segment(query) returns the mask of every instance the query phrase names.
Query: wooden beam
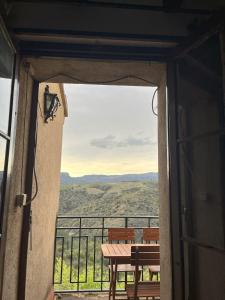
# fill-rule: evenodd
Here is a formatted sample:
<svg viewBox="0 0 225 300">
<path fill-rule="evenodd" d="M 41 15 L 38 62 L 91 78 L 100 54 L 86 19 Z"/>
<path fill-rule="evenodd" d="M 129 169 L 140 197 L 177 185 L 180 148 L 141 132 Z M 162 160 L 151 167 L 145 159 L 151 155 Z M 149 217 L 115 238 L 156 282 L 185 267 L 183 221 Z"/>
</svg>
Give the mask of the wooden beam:
<svg viewBox="0 0 225 300">
<path fill-rule="evenodd" d="M 181 5 L 183 1 L 181 0 L 164 0 L 163 2 L 163 6 L 166 10 L 170 11 L 171 10 L 175 10 L 180 9 Z"/>
<path fill-rule="evenodd" d="M 174 59 L 180 58 L 184 56 L 190 52 L 192 50 L 198 47 L 211 37 L 217 33 L 218 33 L 224 29 L 224 20 L 225 20 L 224 16 L 224 12 L 221 12 L 216 14 L 211 18 L 205 22 L 194 32 L 179 45 L 172 51 L 172 55 L 171 58 Z"/>
</svg>

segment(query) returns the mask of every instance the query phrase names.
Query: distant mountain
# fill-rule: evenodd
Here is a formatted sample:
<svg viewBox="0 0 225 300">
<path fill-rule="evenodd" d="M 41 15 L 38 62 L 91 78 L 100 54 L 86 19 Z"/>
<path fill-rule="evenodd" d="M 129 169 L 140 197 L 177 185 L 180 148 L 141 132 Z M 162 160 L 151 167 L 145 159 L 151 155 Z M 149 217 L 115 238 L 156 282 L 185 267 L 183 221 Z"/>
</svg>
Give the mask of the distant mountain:
<svg viewBox="0 0 225 300">
<path fill-rule="evenodd" d="M 114 175 L 85 175 L 81 177 L 72 177 L 68 174 L 70 173 L 62 172 L 61 175 L 61 185 L 80 184 L 102 183 L 115 183 L 122 182 L 151 181 L 157 182 L 158 180 L 158 173 L 154 172 L 145 173 L 141 174 L 134 174 Z"/>
<path fill-rule="evenodd" d="M 152 181 L 157 182 L 158 180 L 158 173 L 154 172 L 145 173 L 141 174 L 134 174 L 114 175 L 87 175 L 80 177 L 72 177 L 66 172 L 61 172 L 61 185 L 80 184 L 102 183 L 113 183 L 139 181 Z M 3 175 L 3 171 L 0 171 L 0 182 L 2 179 Z"/>
</svg>

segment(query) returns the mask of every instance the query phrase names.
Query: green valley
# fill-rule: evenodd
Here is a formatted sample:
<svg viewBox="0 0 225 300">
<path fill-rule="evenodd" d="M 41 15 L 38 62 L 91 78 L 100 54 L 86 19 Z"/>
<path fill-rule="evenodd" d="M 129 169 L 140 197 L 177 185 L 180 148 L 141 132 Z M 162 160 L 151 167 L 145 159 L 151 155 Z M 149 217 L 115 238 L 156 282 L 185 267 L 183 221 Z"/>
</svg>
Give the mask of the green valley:
<svg viewBox="0 0 225 300">
<path fill-rule="evenodd" d="M 149 215 L 158 215 L 159 210 L 158 193 L 158 181 L 133 181 L 131 182 L 105 183 L 81 184 L 64 185 L 61 187 L 60 198 L 60 203 L 59 214 L 79 216 L 126 216 Z"/>
</svg>

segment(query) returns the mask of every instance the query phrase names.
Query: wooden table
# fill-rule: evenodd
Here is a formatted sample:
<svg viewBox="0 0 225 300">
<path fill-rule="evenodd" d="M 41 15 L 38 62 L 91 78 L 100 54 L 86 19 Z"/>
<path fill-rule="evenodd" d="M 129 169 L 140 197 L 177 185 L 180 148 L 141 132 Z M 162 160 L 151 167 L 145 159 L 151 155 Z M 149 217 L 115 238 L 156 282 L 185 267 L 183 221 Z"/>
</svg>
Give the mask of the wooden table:
<svg viewBox="0 0 225 300">
<path fill-rule="evenodd" d="M 117 271 L 113 272 L 113 266 L 114 264 L 117 269 L 117 265 L 121 263 L 124 260 L 129 260 L 131 257 L 131 246 L 144 246 L 142 245 L 151 246 L 156 246 L 160 247 L 159 244 L 102 244 L 101 247 L 102 253 L 104 258 L 106 258 L 110 259 L 110 271 L 111 269 L 110 276 L 110 281 L 109 300 L 111 296 L 111 291 L 112 293 L 113 300 L 115 299 L 116 285 L 116 273 L 114 277 L 113 274 Z"/>
</svg>

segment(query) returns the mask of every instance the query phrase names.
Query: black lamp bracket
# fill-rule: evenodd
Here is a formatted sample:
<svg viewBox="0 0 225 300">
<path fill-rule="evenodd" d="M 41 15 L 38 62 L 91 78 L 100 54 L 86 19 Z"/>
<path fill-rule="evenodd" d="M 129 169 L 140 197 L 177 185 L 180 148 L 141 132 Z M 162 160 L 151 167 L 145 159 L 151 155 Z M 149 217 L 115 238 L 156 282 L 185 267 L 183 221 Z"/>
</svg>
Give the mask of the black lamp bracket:
<svg viewBox="0 0 225 300">
<path fill-rule="evenodd" d="M 52 122 L 56 116 L 56 112 L 61 104 L 59 99 L 57 95 L 57 94 L 49 92 L 49 87 L 50 86 L 46 85 L 44 95 L 44 108 L 45 122 L 48 123 L 48 119 L 50 119 Z"/>
</svg>

